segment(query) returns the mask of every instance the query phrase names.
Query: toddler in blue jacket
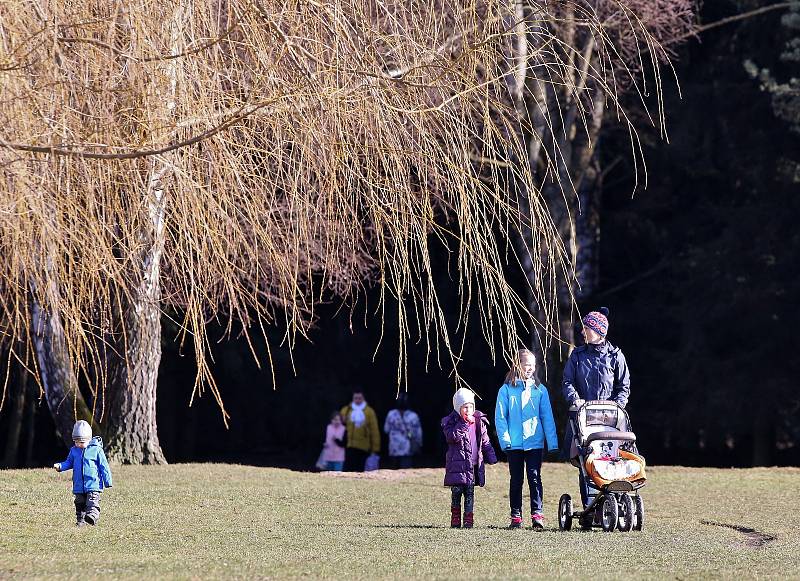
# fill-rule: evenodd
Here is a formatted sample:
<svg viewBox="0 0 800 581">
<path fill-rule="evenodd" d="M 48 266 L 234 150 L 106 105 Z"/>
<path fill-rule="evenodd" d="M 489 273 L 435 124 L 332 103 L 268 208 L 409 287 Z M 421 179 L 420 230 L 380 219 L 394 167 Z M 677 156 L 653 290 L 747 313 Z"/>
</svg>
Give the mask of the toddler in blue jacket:
<svg viewBox="0 0 800 581">
<path fill-rule="evenodd" d="M 498 394 L 495 412 L 495 423 L 500 446 L 507 456 L 510 474 L 509 496 L 511 513 L 511 528 L 520 528 L 522 523 L 522 486 L 526 473 L 530 490 L 531 522 L 534 529 L 543 529 L 543 515 L 541 469 L 545 443 L 551 452 L 558 448 L 555 424 L 547 389 L 536 377 L 536 360 L 534 354 L 525 348 L 516 353 L 514 365 L 509 371 Z"/>
<path fill-rule="evenodd" d="M 76 526 L 95 525 L 99 521 L 100 513 L 100 495 L 103 488 L 112 488 L 112 474 L 102 447 L 102 441 L 100 437 L 92 437 L 91 426 L 85 420 L 79 420 L 74 426 L 72 434 L 74 445 L 70 450 L 67 459 L 60 463 L 56 463 L 52 466 L 56 471 L 60 472 L 72 469 L 74 502 L 76 511 Z"/>
</svg>

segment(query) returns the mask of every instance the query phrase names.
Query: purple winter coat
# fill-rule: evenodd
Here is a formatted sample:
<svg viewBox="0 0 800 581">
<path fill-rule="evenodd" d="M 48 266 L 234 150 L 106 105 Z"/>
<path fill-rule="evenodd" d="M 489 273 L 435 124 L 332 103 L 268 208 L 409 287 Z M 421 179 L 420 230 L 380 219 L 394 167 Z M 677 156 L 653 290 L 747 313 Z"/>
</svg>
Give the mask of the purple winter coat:
<svg viewBox="0 0 800 581">
<path fill-rule="evenodd" d="M 484 460 L 490 464 L 495 464 L 497 460 L 495 452 L 489 439 L 488 430 L 489 421 L 483 413 L 476 410 L 474 414 L 476 425 L 476 441 L 478 445 L 478 479 L 476 483 L 471 461 L 472 454 L 468 431 L 468 425 L 457 412 L 453 411 L 440 422 L 448 445 L 446 460 L 444 486 L 472 485 L 485 486 L 485 471 Z"/>
</svg>

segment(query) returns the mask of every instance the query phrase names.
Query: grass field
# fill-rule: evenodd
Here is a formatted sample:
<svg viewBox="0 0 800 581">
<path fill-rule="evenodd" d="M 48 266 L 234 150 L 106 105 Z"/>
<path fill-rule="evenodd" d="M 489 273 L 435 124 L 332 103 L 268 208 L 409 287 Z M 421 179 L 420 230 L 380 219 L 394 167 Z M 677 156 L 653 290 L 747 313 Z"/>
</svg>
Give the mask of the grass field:
<svg viewBox="0 0 800 581">
<path fill-rule="evenodd" d="M 70 473 L 58 474 L 51 470 L 0 471 L 0 578 L 265 578 L 269 577 L 354 578 L 520 578 L 524 577 L 601 578 L 800 578 L 800 528 L 792 511 L 800 495 L 800 468 L 731 470 L 652 467 L 644 494 L 647 503 L 645 529 L 639 533 L 559 532 L 555 516 L 560 493 L 577 494 L 575 469 L 562 464 L 546 464 L 543 468 L 547 519 L 545 531 L 507 530 L 507 465 L 488 467 L 487 487 L 476 491 L 476 529 L 449 529 L 449 491 L 440 485 L 444 470 L 380 471 L 363 478 L 231 465 L 196 464 L 159 467 L 117 467 L 114 471 L 115 487 L 103 494 L 101 523 L 96 527 L 74 528 Z"/>
</svg>

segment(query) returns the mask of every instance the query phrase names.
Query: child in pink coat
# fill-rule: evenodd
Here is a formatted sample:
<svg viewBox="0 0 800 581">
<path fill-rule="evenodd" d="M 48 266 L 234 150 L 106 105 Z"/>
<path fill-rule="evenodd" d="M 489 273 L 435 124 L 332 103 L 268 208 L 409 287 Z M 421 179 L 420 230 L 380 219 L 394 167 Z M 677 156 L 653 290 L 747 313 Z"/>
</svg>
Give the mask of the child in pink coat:
<svg viewBox="0 0 800 581">
<path fill-rule="evenodd" d="M 334 471 L 342 471 L 345 458 L 345 439 L 346 429 L 338 412 L 334 412 L 326 429 L 326 436 L 322 456 L 322 460 L 325 465 L 325 470 Z"/>
</svg>

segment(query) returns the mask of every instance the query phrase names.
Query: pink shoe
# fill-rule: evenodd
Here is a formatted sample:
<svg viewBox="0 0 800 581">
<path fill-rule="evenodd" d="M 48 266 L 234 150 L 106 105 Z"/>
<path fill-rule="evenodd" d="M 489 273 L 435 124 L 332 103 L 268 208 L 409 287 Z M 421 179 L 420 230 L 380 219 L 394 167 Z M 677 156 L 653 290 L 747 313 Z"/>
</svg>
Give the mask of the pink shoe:
<svg viewBox="0 0 800 581">
<path fill-rule="evenodd" d="M 519 516 L 512 516 L 509 528 L 514 529 L 521 528 L 522 524 L 522 518 Z"/>
<path fill-rule="evenodd" d="M 542 514 L 532 514 L 532 528 L 537 529 L 544 529 L 544 518 Z"/>
</svg>

